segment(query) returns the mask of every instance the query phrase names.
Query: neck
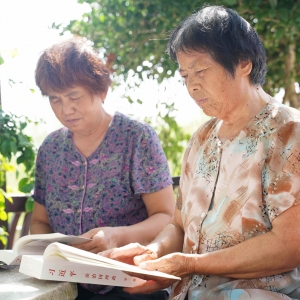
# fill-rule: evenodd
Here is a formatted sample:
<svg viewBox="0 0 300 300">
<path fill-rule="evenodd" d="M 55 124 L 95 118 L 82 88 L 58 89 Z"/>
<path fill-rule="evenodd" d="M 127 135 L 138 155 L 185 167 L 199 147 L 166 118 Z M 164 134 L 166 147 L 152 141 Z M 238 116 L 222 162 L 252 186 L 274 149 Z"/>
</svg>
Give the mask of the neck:
<svg viewBox="0 0 300 300">
<path fill-rule="evenodd" d="M 269 95 L 265 93 L 261 87 L 254 87 L 242 95 L 237 100 L 233 105 L 233 107 L 230 107 L 231 111 L 227 111 L 222 119 L 222 123 L 228 125 L 235 125 L 243 120 L 250 121 L 266 104 L 269 100 Z"/>
<path fill-rule="evenodd" d="M 109 127 L 109 125 L 113 117 L 105 112 L 104 112 L 102 116 L 99 118 L 99 122 L 92 128 L 83 132 L 79 132 L 73 133 L 73 140 L 77 148 L 81 153 L 83 155 L 87 158 L 89 156 L 96 150 L 102 141 Z"/>
<path fill-rule="evenodd" d="M 107 113 L 103 110 L 102 114 L 99 117 L 97 122 L 91 127 L 86 129 L 86 130 L 79 132 L 74 132 L 73 134 L 73 138 L 79 140 L 94 140 L 105 134 L 107 130 L 112 119 L 112 116 Z"/>
<path fill-rule="evenodd" d="M 253 118 L 270 100 L 270 96 L 264 92 L 261 87 L 253 87 L 249 92 L 243 95 L 243 99 L 239 100 L 240 105 L 238 105 L 229 113 L 225 114 L 225 118 L 221 118 L 220 126 L 218 131 L 219 139 L 222 141 L 232 138 L 238 134 Z"/>
</svg>

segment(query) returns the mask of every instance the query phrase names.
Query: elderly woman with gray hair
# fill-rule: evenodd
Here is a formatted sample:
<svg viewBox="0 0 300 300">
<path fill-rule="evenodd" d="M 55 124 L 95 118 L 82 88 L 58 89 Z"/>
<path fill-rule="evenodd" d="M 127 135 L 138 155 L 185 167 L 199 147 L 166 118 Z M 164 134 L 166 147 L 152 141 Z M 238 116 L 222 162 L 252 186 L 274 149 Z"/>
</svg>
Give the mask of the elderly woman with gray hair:
<svg viewBox="0 0 300 300">
<path fill-rule="evenodd" d="M 131 244 L 120 248 L 105 251 L 100 254 L 116 259 L 131 262 L 145 269 L 162 271 L 178 276 L 183 279 L 173 284 L 172 298 L 209 300 L 222 299 L 300 299 L 300 216 L 300 112 L 276 101 L 262 89 L 266 73 L 266 54 L 258 35 L 246 20 L 232 10 L 217 6 L 208 6 L 189 16 L 176 27 L 169 38 L 168 51 L 172 59 L 178 63 L 180 73 L 192 98 L 205 114 L 213 117 L 194 133 L 184 154 L 177 205 L 174 218 L 154 240 L 146 246 Z M 139 287 L 124 289 L 129 293 L 151 292 L 170 285 L 172 281 L 142 277 L 149 280 Z"/>
</svg>

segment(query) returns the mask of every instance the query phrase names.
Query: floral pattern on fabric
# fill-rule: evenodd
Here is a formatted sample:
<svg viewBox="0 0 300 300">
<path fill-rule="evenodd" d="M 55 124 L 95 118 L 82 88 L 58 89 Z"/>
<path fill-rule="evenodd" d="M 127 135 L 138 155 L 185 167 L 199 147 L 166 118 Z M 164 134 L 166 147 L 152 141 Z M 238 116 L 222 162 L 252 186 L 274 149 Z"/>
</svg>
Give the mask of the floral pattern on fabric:
<svg viewBox="0 0 300 300">
<path fill-rule="evenodd" d="M 144 220 L 148 217 L 146 208 L 140 194 L 156 192 L 172 184 L 172 180 L 166 158 L 157 135 L 153 129 L 148 125 L 116 112 L 103 140 L 97 149 L 87 159 L 80 154 L 73 142 L 72 133 L 66 127 L 52 133 L 46 138 L 39 150 L 36 162 L 36 178 L 34 196 L 35 201 L 45 206 L 47 211 L 50 224 L 54 232 L 58 232 L 70 235 L 80 235 L 94 228 L 105 226 L 126 226 L 138 223 Z"/>
<path fill-rule="evenodd" d="M 230 247 L 256 236 L 264 234 L 272 229 L 272 223 L 276 217 L 292 206 L 300 203 L 300 112 L 275 101 L 270 101 L 236 137 L 223 143 L 218 139 L 217 131 L 219 124 L 219 120 L 213 118 L 201 127 L 192 137 L 185 154 L 182 169 L 177 206 L 181 211 L 182 219 L 185 232 L 183 253 L 206 253 Z M 232 279 L 219 276 L 205 276 L 201 274 L 189 278 L 185 278 L 179 283 L 174 285 L 173 290 L 174 299 L 184 299 L 187 293 L 189 299 L 213 300 L 218 299 L 300 299 L 300 273 L 298 268 L 292 271 L 268 277 L 255 279 Z"/>
</svg>

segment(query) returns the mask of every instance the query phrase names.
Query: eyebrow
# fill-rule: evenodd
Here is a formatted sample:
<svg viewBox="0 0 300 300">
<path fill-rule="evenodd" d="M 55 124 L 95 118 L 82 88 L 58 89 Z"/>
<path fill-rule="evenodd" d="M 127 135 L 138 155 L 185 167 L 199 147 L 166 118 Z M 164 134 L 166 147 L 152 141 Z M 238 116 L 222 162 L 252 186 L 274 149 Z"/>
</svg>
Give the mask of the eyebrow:
<svg viewBox="0 0 300 300">
<path fill-rule="evenodd" d="M 70 91 L 69 93 L 62 95 L 66 97 L 78 94 L 80 92 L 76 90 L 72 90 L 74 91 Z"/>
<path fill-rule="evenodd" d="M 79 91 L 75 90 L 71 91 L 70 92 L 63 95 L 65 97 L 73 96 L 79 93 Z M 58 96 L 54 95 L 50 95 L 48 96 L 50 100 L 52 100 L 58 98 Z"/>
<path fill-rule="evenodd" d="M 49 100 L 52 100 L 58 98 L 57 96 L 53 96 L 49 95 L 48 98 L 49 96 Z"/>
<path fill-rule="evenodd" d="M 197 65 L 197 61 L 193 61 L 193 63 L 192 61 L 188 67 L 188 69 L 192 69 Z M 186 71 L 180 68 L 178 68 L 178 70 L 180 73 Z"/>
</svg>

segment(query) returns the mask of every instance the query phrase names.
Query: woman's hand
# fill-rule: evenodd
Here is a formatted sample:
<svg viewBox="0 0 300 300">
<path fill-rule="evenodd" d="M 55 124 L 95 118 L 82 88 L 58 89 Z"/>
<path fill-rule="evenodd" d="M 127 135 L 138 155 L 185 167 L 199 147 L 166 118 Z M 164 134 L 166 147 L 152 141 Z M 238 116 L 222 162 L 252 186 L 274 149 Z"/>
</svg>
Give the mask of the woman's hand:
<svg viewBox="0 0 300 300">
<path fill-rule="evenodd" d="M 120 248 L 107 250 L 100 253 L 99 254 L 109 258 L 128 263 L 137 265 L 141 268 L 147 270 L 156 270 L 179 277 L 184 277 L 193 274 L 193 256 L 180 253 L 172 253 L 157 259 L 156 245 L 152 244 L 146 247 L 137 243 L 133 243 Z M 176 281 L 164 278 L 137 274 L 129 274 L 131 275 L 146 280 L 142 285 L 131 288 L 126 288 L 123 290 L 131 294 L 142 293 L 150 293 L 170 286 Z"/>
<path fill-rule="evenodd" d="M 88 238 L 92 239 L 92 240 L 82 244 L 71 245 L 71 246 L 94 253 L 96 253 L 122 245 L 122 231 L 121 227 L 104 227 L 100 228 L 96 228 L 89 231 L 82 235 L 82 237 Z"/>
<path fill-rule="evenodd" d="M 148 246 L 148 247 L 141 245 L 138 243 L 132 243 L 125 246 L 119 248 L 115 248 L 100 252 L 98 254 L 106 257 L 133 265 L 138 265 L 143 262 L 148 260 L 152 260 L 158 258 L 157 252 L 155 249 L 155 245 L 154 247 Z"/>
<path fill-rule="evenodd" d="M 139 264 L 139 267 L 146 270 L 155 270 L 176 276 L 182 278 L 189 275 L 193 274 L 192 263 L 192 258 L 187 255 L 180 253 L 173 253 L 154 260 L 148 260 L 143 262 Z M 142 284 L 142 285 L 130 288 L 124 288 L 124 292 L 125 291 L 131 294 L 135 294 L 140 293 L 146 294 L 169 287 L 177 281 L 175 280 L 159 277 L 149 276 L 138 274 L 130 274 L 145 280 L 148 280 Z"/>
</svg>

